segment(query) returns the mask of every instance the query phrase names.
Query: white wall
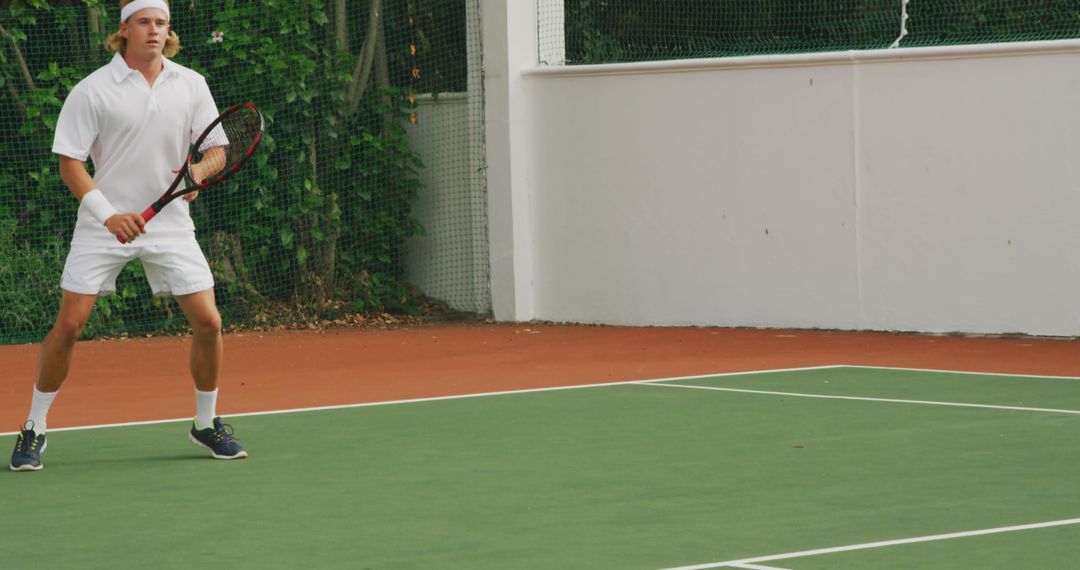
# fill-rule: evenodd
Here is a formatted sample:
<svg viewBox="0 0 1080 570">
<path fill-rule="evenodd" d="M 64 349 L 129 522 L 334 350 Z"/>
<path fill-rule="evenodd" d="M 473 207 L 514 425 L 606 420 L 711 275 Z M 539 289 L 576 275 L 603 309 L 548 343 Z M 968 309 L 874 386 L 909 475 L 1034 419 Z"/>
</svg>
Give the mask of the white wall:
<svg viewBox="0 0 1080 570">
<path fill-rule="evenodd" d="M 528 126 L 528 156 L 508 159 L 528 179 L 515 188 L 489 188 L 489 193 L 528 192 L 527 239 L 514 247 L 527 247 L 532 279 L 526 285 L 536 319 L 612 324 L 800 327 L 1080 335 L 1080 106 L 1080 43 L 1067 41 L 1005 46 L 917 49 L 776 58 L 742 58 L 659 64 L 527 70 L 516 118 Z"/>
<path fill-rule="evenodd" d="M 860 124 L 861 272 L 864 314 L 861 323 L 869 328 L 1037 333 L 1059 335 L 1080 335 L 1080 178 L 1076 164 L 1080 156 L 1080 108 L 1080 51 L 1062 54 L 868 65 L 860 67 Z"/>
</svg>

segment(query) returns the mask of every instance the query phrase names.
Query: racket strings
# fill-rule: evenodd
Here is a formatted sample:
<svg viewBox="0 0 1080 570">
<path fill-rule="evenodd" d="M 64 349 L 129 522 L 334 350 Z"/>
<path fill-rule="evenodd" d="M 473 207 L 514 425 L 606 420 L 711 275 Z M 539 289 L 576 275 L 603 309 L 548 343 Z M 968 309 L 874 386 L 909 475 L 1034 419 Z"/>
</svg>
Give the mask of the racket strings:
<svg viewBox="0 0 1080 570">
<path fill-rule="evenodd" d="M 218 179 L 226 176 L 246 159 L 257 142 L 262 129 L 262 119 L 258 111 L 249 107 L 241 107 L 223 117 L 210 133 L 206 135 L 199 147 L 198 152 L 192 158 L 192 163 L 198 163 L 201 174 L 201 182 L 205 185 L 211 184 Z M 195 182 L 193 174 L 189 172 L 188 177 L 189 184 Z"/>
</svg>

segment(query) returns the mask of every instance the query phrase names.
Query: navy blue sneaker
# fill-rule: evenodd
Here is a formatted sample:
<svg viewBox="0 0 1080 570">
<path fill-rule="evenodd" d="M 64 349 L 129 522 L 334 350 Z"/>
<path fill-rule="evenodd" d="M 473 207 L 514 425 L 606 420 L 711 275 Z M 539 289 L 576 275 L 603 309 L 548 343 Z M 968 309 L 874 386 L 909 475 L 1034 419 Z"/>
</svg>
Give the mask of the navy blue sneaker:
<svg viewBox="0 0 1080 570">
<path fill-rule="evenodd" d="M 189 435 L 192 442 L 199 446 L 210 450 L 212 455 L 216 459 L 239 459 L 247 457 L 247 453 L 241 445 L 234 439 L 232 426 L 222 423 L 220 417 L 215 417 L 213 421 L 213 427 L 199 430 L 194 422 Z"/>
<path fill-rule="evenodd" d="M 37 471 L 42 469 L 41 455 L 45 450 L 47 443 L 45 434 L 37 434 L 33 429 L 34 423 L 28 420 L 18 435 L 15 447 L 11 459 L 10 468 L 14 471 Z"/>
</svg>

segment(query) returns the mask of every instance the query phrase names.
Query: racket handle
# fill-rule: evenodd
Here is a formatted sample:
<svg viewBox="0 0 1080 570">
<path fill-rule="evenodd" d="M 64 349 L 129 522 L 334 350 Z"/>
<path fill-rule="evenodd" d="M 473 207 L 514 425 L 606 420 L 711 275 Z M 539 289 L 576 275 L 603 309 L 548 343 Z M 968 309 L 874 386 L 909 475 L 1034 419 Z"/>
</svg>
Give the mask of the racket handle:
<svg viewBox="0 0 1080 570">
<path fill-rule="evenodd" d="M 141 215 L 144 222 L 148 222 L 155 217 L 158 212 L 151 206 L 146 209 Z M 121 244 L 125 244 L 128 242 L 121 236 L 116 236 L 116 238 Z"/>
</svg>

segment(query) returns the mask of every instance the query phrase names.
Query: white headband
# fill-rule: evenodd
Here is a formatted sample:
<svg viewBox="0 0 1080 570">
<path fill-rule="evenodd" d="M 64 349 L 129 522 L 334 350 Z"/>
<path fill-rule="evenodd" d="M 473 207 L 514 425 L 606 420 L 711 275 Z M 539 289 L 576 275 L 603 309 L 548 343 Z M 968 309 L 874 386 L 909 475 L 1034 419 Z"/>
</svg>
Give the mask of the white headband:
<svg viewBox="0 0 1080 570">
<path fill-rule="evenodd" d="M 168 18 L 170 17 L 170 12 L 168 4 L 163 0 L 135 0 L 121 9 L 121 22 L 126 22 L 134 13 L 147 8 L 157 8 L 163 10 Z"/>
</svg>

